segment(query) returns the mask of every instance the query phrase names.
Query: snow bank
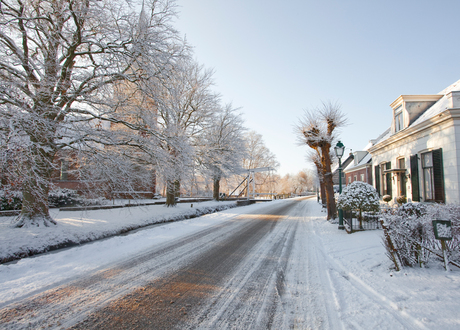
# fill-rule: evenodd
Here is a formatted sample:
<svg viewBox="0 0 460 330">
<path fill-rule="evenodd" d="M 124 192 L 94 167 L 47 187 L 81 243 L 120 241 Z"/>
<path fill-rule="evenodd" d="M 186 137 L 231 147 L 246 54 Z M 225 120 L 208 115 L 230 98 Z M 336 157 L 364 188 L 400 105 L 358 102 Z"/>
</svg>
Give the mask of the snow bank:
<svg viewBox="0 0 460 330">
<path fill-rule="evenodd" d="M 155 224 L 185 219 L 231 208 L 236 206 L 236 202 L 232 201 L 224 202 L 210 201 L 206 202 L 180 203 L 175 207 L 167 207 L 163 205 L 154 205 L 119 208 L 105 210 L 61 211 L 57 209 L 50 209 L 51 217 L 56 220 L 59 225 L 52 227 L 15 228 L 10 225 L 14 217 L 0 217 L 0 262 L 2 263 L 55 249 L 79 244 L 124 233 L 131 230 Z"/>
</svg>

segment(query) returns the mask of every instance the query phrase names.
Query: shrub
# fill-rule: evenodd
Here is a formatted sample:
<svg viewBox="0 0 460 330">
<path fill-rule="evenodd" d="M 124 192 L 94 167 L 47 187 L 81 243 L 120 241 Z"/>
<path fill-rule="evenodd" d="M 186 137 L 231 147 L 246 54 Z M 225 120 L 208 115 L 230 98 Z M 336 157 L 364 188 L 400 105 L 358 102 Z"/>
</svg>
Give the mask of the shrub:
<svg viewBox="0 0 460 330">
<path fill-rule="evenodd" d="M 64 188 L 64 189 L 59 188 L 49 191 L 48 202 L 50 207 L 68 207 L 78 205 L 81 203 L 81 199 L 76 191 L 69 189 Z"/>
<path fill-rule="evenodd" d="M 382 198 L 383 201 L 387 203 L 391 201 L 392 199 L 393 198 L 389 195 L 384 195 Z"/>
<path fill-rule="evenodd" d="M 8 190 L 4 189 L 6 190 L 0 190 L 0 210 L 20 210 L 22 206 L 22 194 L 20 191 L 16 191 Z"/>
<path fill-rule="evenodd" d="M 407 203 L 407 199 L 406 196 L 399 196 L 396 198 L 396 202 L 400 205 L 404 205 L 403 204 Z"/>
<path fill-rule="evenodd" d="M 379 197 L 374 187 L 364 182 L 356 181 L 344 187 L 342 194 L 339 195 L 337 203 L 338 207 L 344 210 L 354 210 L 359 212 L 358 218 L 360 222 L 360 226 L 362 229 L 362 211 L 378 211 L 380 207 Z"/>
<path fill-rule="evenodd" d="M 460 262 L 460 205 L 454 205 L 429 204 L 411 203 L 407 203 L 396 209 L 392 210 L 394 212 L 381 213 L 381 219 L 383 222 L 385 230 L 384 244 L 387 250 L 387 255 L 395 264 L 399 263 L 403 266 L 426 265 L 429 261 L 438 257 L 430 251 L 441 251 L 441 242 L 435 238 L 432 224 L 432 220 L 440 219 L 452 221 L 452 231 L 453 239 L 446 242 L 448 250 L 448 257 L 450 261 Z"/>
</svg>

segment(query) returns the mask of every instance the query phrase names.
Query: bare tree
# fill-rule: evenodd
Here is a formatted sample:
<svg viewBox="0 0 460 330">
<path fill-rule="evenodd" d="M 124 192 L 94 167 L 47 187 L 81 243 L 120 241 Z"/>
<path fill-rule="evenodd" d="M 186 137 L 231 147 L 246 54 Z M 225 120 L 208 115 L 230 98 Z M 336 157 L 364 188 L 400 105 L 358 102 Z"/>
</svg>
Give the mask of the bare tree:
<svg viewBox="0 0 460 330">
<path fill-rule="evenodd" d="M 124 126 L 128 130 L 140 132 L 151 137 L 150 141 L 162 138 L 156 130 L 125 119 L 117 115 L 122 107 L 120 100 L 114 97 L 114 90 L 125 82 L 135 83 L 147 79 L 158 79 L 167 75 L 173 66 L 175 58 L 181 54 L 183 47 L 169 21 L 174 15 L 174 2 L 166 0 L 148 0 L 139 16 L 127 2 L 120 0 L 103 1 L 97 0 L 65 0 L 61 1 L 45 0 L 0 0 L 0 117 L 3 125 L 0 132 L 9 143 L 0 147 L 9 152 L 12 159 L 20 159 L 11 175 L 15 174 L 21 182 L 23 194 L 23 205 L 21 214 L 16 221 L 16 226 L 47 225 L 56 223 L 50 218 L 47 203 L 50 177 L 54 168 L 53 161 L 61 149 L 85 150 L 90 155 L 102 154 L 111 148 L 101 148 L 100 145 L 123 145 L 146 149 L 142 144 L 147 141 L 142 134 L 120 134 L 108 129 L 100 129 L 99 122 L 108 122 Z M 102 157 L 107 161 L 111 157 Z"/>
<path fill-rule="evenodd" d="M 306 144 L 315 151 L 320 161 L 317 166 L 320 165 L 321 176 L 324 183 L 327 202 L 328 219 L 333 219 L 337 217 L 337 210 L 335 202 L 331 166 L 332 162 L 331 147 L 336 137 L 337 130 L 346 124 L 346 118 L 338 104 L 329 102 L 322 104 L 321 108 L 310 110 L 306 110 L 304 116 L 299 121 L 297 128 L 301 143 Z"/>
<path fill-rule="evenodd" d="M 272 168 L 276 170 L 279 166 L 279 162 L 276 158 L 276 155 L 271 152 L 266 146 L 261 135 L 254 131 L 249 131 L 245 136 L 246 145 L 247 151 L 247 156 L 243 160 L 243 169 L 254 169 L 259 168 L 268 167 Z M 255 174 L 255 178 L 258 185 L 260 187 L 264 186 L 265 184 L 272 185 L 271 179 L 270 172 L 259 172 Z"/>
<path fill-rule="evenodd" d="M 244 122 L 241 114 L 237 113 L 238 109 L 234 109 L 231 104 L 227 104 L 219 111 L 214 114 L 211 124 L 204 131 L 200 136 L 201 141 L 200 145 L 198 158 L 204 175 L 210 176 L 213 181 L 213 198 L 218 201 L 220 197 L 220 183 L 221 179 L 230 175 L 242 172 L 242 160 L 246 153 L 246 147 L 244 139 L 245 129 L 243 125 Z"/>
<path fill-rule="evenodd" d="M 296 178 L 297 181 L 299 186 L 300 192 L 305 192 L 312 191 L 314 187 L 314 180 L 315 176 L 312 172 L 312 171 L 308 169 L 304 169 L 297 173 Z"/>
<path fill-rule="evenodd" d="M 167 187 L 166 206 L 175 206 L 175 199 L 180 188 L 180 182 L 186 175 L 190 175 L 195 161 L 195 147 L 199 142 L 199 137 L 210 124 L 212 116 L 219 108 L 219 96 L 210 89 L 213 83 L 211 70 L 205 70 L 203 66 L 189 59 L 178 62 L 168 80 L 159 85 L 153 85 L 151 92 L 156 104 L 158 112 L 158 120 L 157 127 L 167 139 L 161 146 L 169 155 L 168 161 L 158 167 L 160 172 L 164 177 Z"/>
</svg>

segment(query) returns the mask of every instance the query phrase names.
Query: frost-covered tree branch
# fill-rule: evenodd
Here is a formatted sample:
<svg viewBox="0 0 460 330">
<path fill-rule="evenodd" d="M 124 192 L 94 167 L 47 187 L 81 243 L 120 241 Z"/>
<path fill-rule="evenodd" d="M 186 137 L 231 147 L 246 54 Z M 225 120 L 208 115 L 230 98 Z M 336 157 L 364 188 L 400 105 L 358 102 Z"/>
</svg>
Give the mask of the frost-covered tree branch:
<svg viewBox="0 0 460 330">
<path fill-rule="evenodd" d="M 119 159 L 110 169 L 134 167 L 114 155 L 129 155 L 128 159 L 152 163 L 152 157 L 160 158 L 162 154 L 158 145 L 166 140 L 165 136 L 158 133 L 154 125 L 153 106 L 143 111 L 149 114 L 149 122 L 126 114 L 127 102 L 133 98 L 123 98 L 122 90 L 131 90 L 140 96 L 145 81 L 166 79 L 175 67 L 179 58 L 188 54 L 186 48 L 169 22 L 175 14 L 174 1 L 162 0 L 147 0 L 140 13 L 128 2 L 121 0 L 66 0 L 62 1 L 42 0 L 2 0 L 0 22 L 0 113 L 3 154 L 8 154 L 8 165 L 14 165 L 8 173 L 11 182 L 19 181 L 23 192 L 23 206 L 21 215 L 17 220 L 17 226 L 40 225 L 50 225 L 54 221 L 49 217 L 47 200 L 50 178 L 55 167 L 54 160 L 62 150 L 77 150 L 86 163 L 88 169 L 93 161 Z M 132 148 L 139 149 L 142 153 L 132 152 Z M 145 107 L 148 102 L 141 102 Z M 125 146 L 126 150 L 118 147 Z"/>
</svg>

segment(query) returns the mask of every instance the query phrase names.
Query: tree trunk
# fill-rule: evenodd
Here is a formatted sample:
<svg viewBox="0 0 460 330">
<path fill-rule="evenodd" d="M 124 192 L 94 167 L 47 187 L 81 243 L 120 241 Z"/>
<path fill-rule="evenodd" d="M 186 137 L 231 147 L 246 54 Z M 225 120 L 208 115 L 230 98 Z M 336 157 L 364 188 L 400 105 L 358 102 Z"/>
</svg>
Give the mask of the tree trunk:
<svg viewBox="0 0 460 330">
<path fill-rule="evenodd" d="M 326 191 L 324 181 L 324 177 L 321 163 L 318 161 L 314 161 L 315 166 L 316 166 L 319 184 L 320 185 L 320 189 L 321 203 L 323 206 L 326 205 Z"/>
<path fill-rule="evenodd" d="M 31 158 L 33 162 L 26 164 L 28 174 L 23 183 L 23 192 L 22 209 L 20 215 L 12 221 L 15 227 L 22 227 L 26 228 L 32 226 L 43 226 L 48 227 L 52 225 L 57 225 L 56 221 L 51 218 L 49 214 L 48 198 L 49 188 L 49 184 L 51 176 L 53 155 L 47 154 L 34 148 L 31 153 L 35 154 Z"/>
<path fill-rule="evenodd" d="M 221 200 L 220 199 L 220 179 L 218 178 L 214 178 L 213 183 L 213 199 L 217 201 Z"/>
<path fill-rule="evenodd" d="M 166 204 L 164 204 L 168 207 L 175 206 L 176 204 L 176 188 L 175 181 L 169 180 L 167 180 L 166 185 Z"/>
<path fill-rule="evenodd" d="M 324 182 L 324 178 L 322 177 L 322 173 L 320 173 L 321 177 L 320 182 L 320 187 L 321 203 L 322 205 L 326 205 L 327 204 L 326 195 L 326 190 Z"/>
<path fill-rule="evenodd" d="M 327 146 L 322 147 L 322 163 L 324 171 L 323 176 L 324 174 L 324 182 L 326 191 L 327 207 L 327 218 L 328 220 L 337 218 L 337 212 L 334 193 L 333 182 L 333 175 L 331 169 L 330 148 L 330 144 L 325 145 Z"/>
<path fill-rule="evenodd" d="M 174 193 L 176 198 L 179 198 L 180 196 L 180 189 L 181 187 L 180 180 L 176 180 L 174 183 Z"/>
</svg>

